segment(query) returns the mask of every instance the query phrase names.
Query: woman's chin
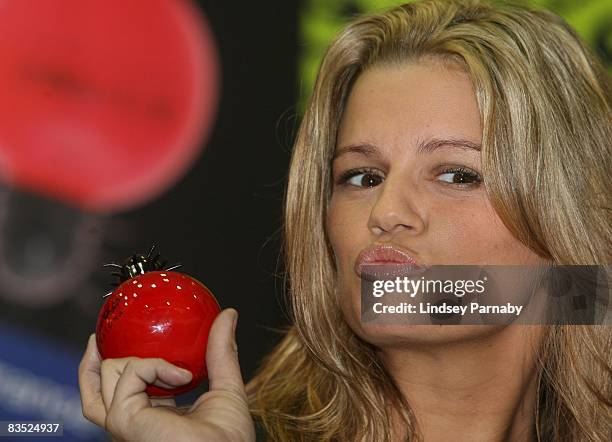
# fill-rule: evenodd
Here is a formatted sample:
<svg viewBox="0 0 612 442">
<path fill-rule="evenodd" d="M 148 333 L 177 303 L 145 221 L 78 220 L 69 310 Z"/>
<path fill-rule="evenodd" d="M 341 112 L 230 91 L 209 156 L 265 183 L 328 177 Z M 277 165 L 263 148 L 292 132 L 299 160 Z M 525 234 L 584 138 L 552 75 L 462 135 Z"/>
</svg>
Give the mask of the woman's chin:
<svg viewBox="0 0 612 442">
<path fill-rule="evenodd" d="M 487 338 L 503 330 L 507 326 L 491 325 L 423 325 L 397 324 L 378 324 L 358 323 L 355 328 L 353 321 L 351 327 L 355 333 L 368 343 L 380 347 L 437 345 L 456 344 L 469 341 Z"/>
</svg>

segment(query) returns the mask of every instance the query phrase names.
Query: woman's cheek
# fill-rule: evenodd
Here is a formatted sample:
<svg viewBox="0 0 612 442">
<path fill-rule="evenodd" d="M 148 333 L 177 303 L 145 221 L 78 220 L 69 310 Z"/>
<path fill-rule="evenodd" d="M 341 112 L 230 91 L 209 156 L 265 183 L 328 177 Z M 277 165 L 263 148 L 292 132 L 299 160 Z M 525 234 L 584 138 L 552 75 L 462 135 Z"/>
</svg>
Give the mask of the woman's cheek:
<svg viewBox="0 0 612 442">
<path fill-rule="evenodd" d="M 360 291 L 360 281 L 354 271 L 354 266 L 356 258 L 363 249 L 370 245 L 371 239 L 367 225 L 370 209 L 364 209 L 363 205 L 353 199 L 337 198 L 331 202 L 328 210 L 327 225 L 327 230 L 335 258 L 338 271 L 336 286 L 338 290 L 337 294 L 348 301 L 353 293 Z"/>
<path fill-rule="evenodd" d="M 497 228 L 492 228 L 494 213 L 481 195 L 467 194 L 461 198 L 457 197 L 452 198 L 446 197 L 431 198 L 427 216 L 428 222 L 426 234 L 419 243 L 421 247 L 418 251 L 428 258 L 430 264 L 447 265 L 465 265 L 482 263 L 483 256 L 490 254 L 495 247 Z"/>
<path fill-rule="evenodd" d="M 356 200 L 338 196 L 333 196 L 328 209 L 327 226 L 328 234 L 337 259 L 345 260 L 350 258 L 357 248 L 357 254 L 360 251 L 359 244 L 364 241 L 368 242 L 368 232 L 367 221 L 371 210 L 363 204 Z M 368 244 L 360 246 L 363 248 Z"/>
<path fill-rule="evenodd" d="M 448 220 L 440 224 L 436 230 L 437 234 L 438 244 L 445 246 L 439 250 L 439 264 L 484 265 L 526 265 L 539 263 L 541 259 L 516 239 L 512 235 L 495 213 L 484 207 L 456 218 L 455 222 Z"/>
</svg>

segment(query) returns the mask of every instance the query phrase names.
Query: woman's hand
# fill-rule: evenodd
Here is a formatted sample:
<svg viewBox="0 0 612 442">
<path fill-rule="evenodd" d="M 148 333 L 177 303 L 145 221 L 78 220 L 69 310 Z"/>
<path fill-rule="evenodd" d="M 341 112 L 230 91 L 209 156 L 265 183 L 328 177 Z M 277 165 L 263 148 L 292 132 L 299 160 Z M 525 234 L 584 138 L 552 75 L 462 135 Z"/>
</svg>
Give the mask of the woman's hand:
<svg viewBox="0 0 612 442">
<path fill-rule="evenodd" d="M 173 398 L 150 399 L 145 392 L 148 383 L 163 387 L 174 387 L 188 383 L 192 374 L 161 359 L 126 358 L 101 360 L 96 344 L 95 335 L 91 335 L 84 355 L 79 367 L 79 381 L 83 413 L 86 418 L 111 433 L 114 440 L 132 442 L 198 441 L 233 442 L 255 442 L 254 426 L 249 413 L 245 391 L 239 365 L 235 340 L 236 310 L 226 308 L 214 321 L 209 337 L 206 358 L 210 389 L 189 408 L 177 408 Z"/>
</svg>

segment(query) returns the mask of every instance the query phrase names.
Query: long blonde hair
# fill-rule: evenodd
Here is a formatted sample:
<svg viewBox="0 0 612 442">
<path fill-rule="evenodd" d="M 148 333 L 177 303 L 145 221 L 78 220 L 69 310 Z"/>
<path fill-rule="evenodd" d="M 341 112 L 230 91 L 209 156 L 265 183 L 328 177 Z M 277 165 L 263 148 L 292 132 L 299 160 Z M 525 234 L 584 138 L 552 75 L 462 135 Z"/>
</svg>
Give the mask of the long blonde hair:
<svg viewBox="0 0 612 442">
<path fill-rule="evenodd" d="M 359 74 L 373 65 L 404 63 L 432 56 L 461 62 L 473 82 L 483 127 L 481 159 L 486 190 L 493 207 L 511 233 L 535 253 L 560 265 L 610 264 L 612 239 L 610 178 L 611 108 L 610 77 L 564 20 L 551 13 L 509 5 L 495 6 L 479 1 L 426 0 L 397 7 L 381 14 L 363 17 L 345 28 L 330 46 L 323 61 L 293 151 L 286 198 L 284 239 L 289 288 L 294 324 L 247 387 L 253 414 L 273 441 L 390 441 L 394 413 L 404 421 L 408 441 L 421 439 L 412 411 L 378 358 L 374 348 L 357 337 L 344 320 L 334 294 L 335 264 L 325 228 L 328 201 L 331 193 L 330 168 L 339 124 L 351 86 Z M 611 332 L 604 326 L 549 326 L 541 348 L 536 421 L 538 440 L 570 441 L 609 441 L 612 424 L 612 393 Z"/>
</svg>

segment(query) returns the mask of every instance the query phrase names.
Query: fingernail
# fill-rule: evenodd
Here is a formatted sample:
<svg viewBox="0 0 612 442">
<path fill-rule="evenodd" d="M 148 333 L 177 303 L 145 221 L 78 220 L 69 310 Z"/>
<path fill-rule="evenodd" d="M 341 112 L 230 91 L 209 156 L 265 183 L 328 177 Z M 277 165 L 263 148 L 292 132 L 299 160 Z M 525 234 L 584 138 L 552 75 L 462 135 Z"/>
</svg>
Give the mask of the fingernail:
<svg viewBox="0 0 612 442">
<path fill-rule="evenodd" d="M 237 310 L 234 314 L 234 318 L 232 327 L 233 331 L 233 336 L 232 345 L 234 352 L 237 352 L 236 333 L 236 329 L 237 325 L 238 315 Z"/>
<path fill-rule="evenodd" d="M 238 317 L 238 313 L 236 310 L 234 314 L 233 325 L 233 333 L 235 334 L 237 323 Z"/>
<path fill-rule="evenodd" d="M 177 372 L 180 376 L 181 377 L 185 379 L 188 379 L 192 377 L 192 373 L 189 370 L 181 368 L 179 368 L 178 367 Z"/>
</svg>

